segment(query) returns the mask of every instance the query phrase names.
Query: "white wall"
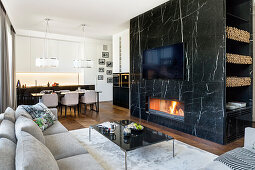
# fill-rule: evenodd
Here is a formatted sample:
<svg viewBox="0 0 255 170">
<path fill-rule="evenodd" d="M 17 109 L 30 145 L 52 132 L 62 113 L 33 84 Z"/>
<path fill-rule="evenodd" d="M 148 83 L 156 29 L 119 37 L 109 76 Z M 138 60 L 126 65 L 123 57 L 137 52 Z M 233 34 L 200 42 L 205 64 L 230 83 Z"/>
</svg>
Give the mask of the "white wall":
<svg viewBox="0 0 255 170">
<path fill-rule="evenodd" d="M 130 71 L 130 33 L 129 29 L 128 29 L 124 31 L 116 34 L 112 36 L 113 42 L 113 64 L 114 62 L 113 68 L 113 72 L 116 73 L 129 73 Z M 121 39 L 121 55 L 120 52 L 120 37 Z M 121 61 L 120 59 L 121 57 Z"/>
<path fill-rule="evenodd" d="M 80 84 L 96 85 L 96 90 L 103 91 L 100 95 L 100 101 L 112 101 L 112 84 L 107 82 L 107 77 L 112 77 L 112 75 L 106 75 L 106 70 L 111 70 L 113 69 L 105 66 L 105 72 L 101 75 L 104 75 L 104 80 L 97 80 L 98 73 L 98 59 L 102 57 L 103 45 L 108 45 L 109 58 L 105 61 L 112 61 L 112 41 L 108 40 L 102 40 L 86 38 L 85 41 L 85 59 L 91 59 L 94 63 L 93 68 L 77 69 L 73 67 L 73 60 L 75 59 L 82 58 L 83 48 L 83 41 L 82 37 L 76 37 L 61 35 L 53 34 L 49 34 L 49 57 L 57 57 L 59 61 L 59 66 L 56 68 L 40 68 L 35 66 L 35 59 L 43 56 L 44 44 L 43 33 L 39 32 L 22 30 L 17 30 L 16 41 L 16 72 L 19 73 L 79 73 L 80 80 Z"/>
<path fill-rule="evenodd" d="M 20 80 L 21 85 L 26 85 L 26 87 L 39 86 L 46 86 L 48 83 L 49 82 L 51 86 L 55 81 L 61 85 L 75 85 L 79 84 L 79 79 L 78 81 L 79 73 L 16 73 L 16 80 Z"/>
</svg>

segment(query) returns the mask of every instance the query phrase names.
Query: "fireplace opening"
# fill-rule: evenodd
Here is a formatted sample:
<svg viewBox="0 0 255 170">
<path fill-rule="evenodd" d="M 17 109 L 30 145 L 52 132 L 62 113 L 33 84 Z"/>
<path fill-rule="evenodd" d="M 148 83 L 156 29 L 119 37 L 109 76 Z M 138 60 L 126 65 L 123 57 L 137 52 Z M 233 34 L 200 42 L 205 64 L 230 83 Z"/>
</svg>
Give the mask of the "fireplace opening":
<svg viewBox="0 0 255 170">
<path fill-rule="evenodd" d="M 162 114 L 162 115 L 171 117 L 171 118 L 180 120 L 184 120 L 184 103 L 178 101 L 172 100 L 161 99 L 155 98 L 151 98 L 150 96 L 149 100 L 149 104 L 148 102 L 149 107 L 149 111 L 152 113 L 158 114 Z"/>
</svg>

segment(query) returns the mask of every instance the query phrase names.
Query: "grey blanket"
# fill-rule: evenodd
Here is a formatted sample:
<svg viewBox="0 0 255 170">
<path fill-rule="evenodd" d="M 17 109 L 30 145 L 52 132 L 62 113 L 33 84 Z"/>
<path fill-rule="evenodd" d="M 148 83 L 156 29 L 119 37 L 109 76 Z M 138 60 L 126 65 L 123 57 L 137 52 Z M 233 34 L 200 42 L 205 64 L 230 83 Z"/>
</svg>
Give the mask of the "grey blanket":
<svg viewBox="0 0 255 170">
<path fill-rule="evenodd" d="M 255 153 L 251 151 L 244 148 L 237 148 L 224 154 L 215 159 L 214 161 L 218 161 L 226 165 L 232 169 L 235 170 L 255 170 Z"/>
</svg>

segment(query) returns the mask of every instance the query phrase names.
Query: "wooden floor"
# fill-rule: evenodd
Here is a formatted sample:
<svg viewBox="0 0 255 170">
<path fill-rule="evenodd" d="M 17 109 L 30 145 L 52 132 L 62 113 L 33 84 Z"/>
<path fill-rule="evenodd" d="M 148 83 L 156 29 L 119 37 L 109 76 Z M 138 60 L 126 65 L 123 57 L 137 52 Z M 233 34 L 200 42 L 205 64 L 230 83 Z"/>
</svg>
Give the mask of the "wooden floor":
<svg viewBox="0 0 255 170">
<path fill-rule="evenodd" d="M 67 117 L 61 116 L 59 111 L 59 119 L 62 124 L 69 130 L 73 130 L 83 128 L 87 128 L 91 125 L 93 125 L 107 121 L 124 120 L 130 120 L 134 121 L 139 122 L 139 119 L 131 116 L 130 117 L 129 110 L 124 108 L 112 105 L 112 102 L 101 102 L 100 105 L 100 111 L 98 115 L 96 112 L 87 110 L 86 114 L 84 114 L 84 106 L 82 109 L 82 114 L 74 116 L 74 112 L 72 112 L 68 108 Z M 211 142 L 185 133 L 168 128 L 149 122 L 142 120 L 141 124 L 150 128 L 154 129 L 171 136 L 180 141 L 207 151 L 217 155 L 220 155 L 224 153 L 237 147 L 242 147 L 244 142 L 243 138 L 231 143 L 227 145 L 222 145 Z M 64 116 L 64 111 L 63 114 Z"/>
</svg>

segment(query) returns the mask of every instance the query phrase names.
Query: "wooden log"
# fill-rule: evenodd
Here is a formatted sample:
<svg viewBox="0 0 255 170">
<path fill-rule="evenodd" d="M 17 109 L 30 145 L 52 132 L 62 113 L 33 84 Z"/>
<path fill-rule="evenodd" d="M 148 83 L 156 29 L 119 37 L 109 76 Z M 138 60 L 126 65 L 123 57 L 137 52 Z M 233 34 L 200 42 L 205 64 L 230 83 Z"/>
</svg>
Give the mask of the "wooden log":
<svg viewBox="0 0 255 170">
<path fill-rule="evenodd" d="M 226 61 L 229 63 L 238 64 L 252 64 L 252 57 L 250 56 L 246 56 L 242 55 L 234 54 L 227 53 Z"/>
</svg>

